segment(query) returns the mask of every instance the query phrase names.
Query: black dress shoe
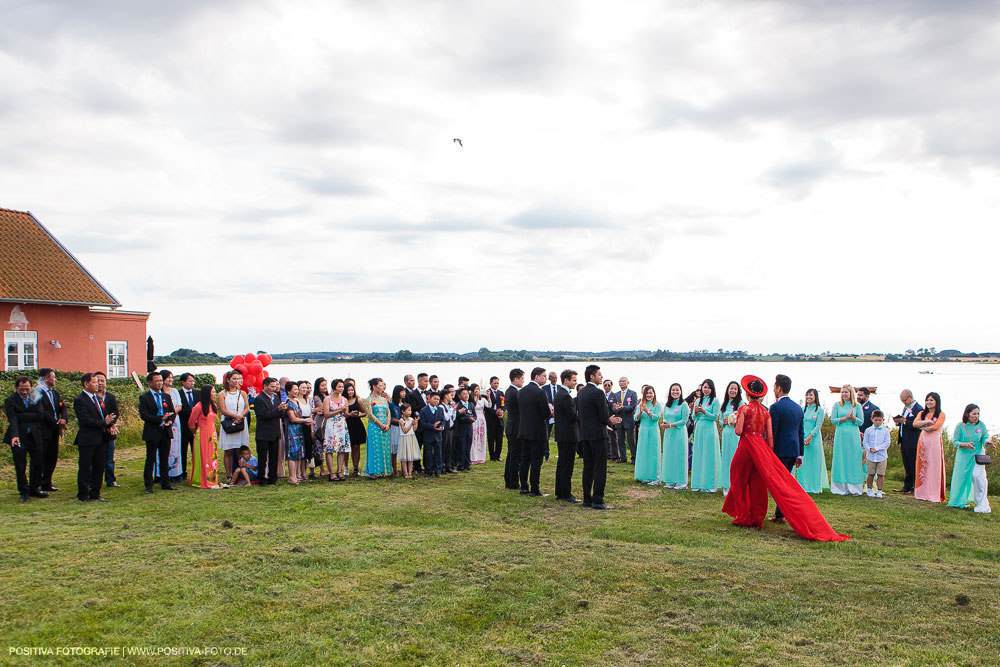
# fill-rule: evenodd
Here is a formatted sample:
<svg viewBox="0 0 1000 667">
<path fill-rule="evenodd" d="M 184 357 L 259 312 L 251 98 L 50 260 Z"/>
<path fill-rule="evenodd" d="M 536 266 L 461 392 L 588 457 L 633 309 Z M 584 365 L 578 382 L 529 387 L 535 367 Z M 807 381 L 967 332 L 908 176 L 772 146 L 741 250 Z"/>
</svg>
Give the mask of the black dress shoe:
<svg viewBox="0 0 1000 667">
<path fill-rule="evenodd" d="M 592 503 L 587 502 L 583 502 L 583 506 L 586 508 L 590 508 L 592 507 Z"/>
<path fill-rule="evenodd" d="M 528 494 L 532 497 L 542 497 L 544 494 L 534 491 L 532 491 Z"/>
<path fill-rule="evenodd" d="M 41 491 L 42 490 L 48 492 L 58 492 L 60 489 L 50 485 L 46 487 L 42 487 Z"/>
<path fill-rule="evenodd" d="M 559 498 L 558 500 L 575 504 L 583 502 L 573 496 L 568 496 L 570 497 Z"/>
<path fill-rule="evenodd" d="M 28 502 L 29 498 L 28 494 L 23 493 L 19 495 L 19 498 L 20 502 Z"/>
<path fill-rule="evenodd" d="M 596 510 L 610 510 L 615 509 L 613 508 L 615 507 L 604 504 L 592 504 L 591 507 Z"/>
<path fill-rule="evenodd" d="M 530 493 L 528 489 L 520 489 L 519 492 L 522 495 L 526 495 Z"/>
<path fill-rule="evenodd" d="M 769 521 L 778 524 L 782 524 L 786 523 L 785 519 L 781 517 L 772 517 L 768 519 Z"/>
<path fill-rule="evenodd" d="M 120 485 L 115 481 L 113 481 L 108 483 L 107 482 L 106 486 L 112 488 L 120 488 Z"/>
<path fill-rule="evenodd" d="M 103 497 L 99 496 L 95 497 L 90 498 L 91 501 L 102 502 L 109 502 L 109 500 Z"/>
<path fill-rule="evenodd" d="M 179 489 L 173 485 L 169 483 L 160 486 L 164 490 L 172 491 L 177 490 Z"/>
<path fill-rule="evenodd" d="M 34 490 L 29 490 L 28 495 L 33 497 L 42 498 L 46 498 L 50 495 L 47 492 L 36 489 L 32 489 Z"/>
<path fill-rule="evenodd" d="M 91 502 L 94 500 L 88 497 L 86 498 L 78 498 L 78 501 L 81 502 L 88 503 L 86 502 Z"/>
<path fill-rule="evenodd" d="M 145 486 L 145 493 L 147 494 L 151 494 L 153 493 L 153 489 L 151 486 L 147 486 L 146 488 Z"/>
</svg>

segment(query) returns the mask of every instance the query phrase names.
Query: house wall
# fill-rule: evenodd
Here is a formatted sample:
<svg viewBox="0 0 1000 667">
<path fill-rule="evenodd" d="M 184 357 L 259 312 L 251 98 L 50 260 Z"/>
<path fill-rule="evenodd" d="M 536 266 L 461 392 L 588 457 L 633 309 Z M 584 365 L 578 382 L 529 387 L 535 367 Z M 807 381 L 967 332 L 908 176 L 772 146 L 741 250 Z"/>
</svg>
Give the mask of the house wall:
<svg viewBox="0 0 1000 667">
<path fill-rule="evenodd" d="M 146 328 L 148 313 L 121 311 L 92 310 L 87 306 L 6 303 L 0 303 L 0 319 L 4 331 L 37 331 L 38 349 L 37 367 L 50 367 L 58 370 L 101 371 L 108 372 L 107 341 L 127 341 L 127 372 L 137 371 L 144 376 L 146 371 Z M 0 363 L 7 370 L 7 357 L 5 348 Z M 56 349 L 49 341 L 58 341 L 61 347 Z"/>
</svg>

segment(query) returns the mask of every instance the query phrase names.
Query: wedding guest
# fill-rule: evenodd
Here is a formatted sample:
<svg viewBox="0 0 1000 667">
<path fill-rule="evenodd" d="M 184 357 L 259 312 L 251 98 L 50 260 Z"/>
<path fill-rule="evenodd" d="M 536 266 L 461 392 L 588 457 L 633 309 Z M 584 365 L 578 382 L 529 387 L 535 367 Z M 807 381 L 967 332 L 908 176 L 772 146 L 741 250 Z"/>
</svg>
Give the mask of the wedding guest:
<svg viewBox="0 0 1000 667">
<path fill-rule="evenodd" d="M 652 386 L 645 386 L 639 403 L 635 410 L 634 419 L 639 422 L 639 437 L 633 460 L 635 466 L 634 479 L 652 485 L 659 485 L 659 465 L 661 442 L 659 425 L 663 412 L 662 404 L 657 401 L 655 390 Z"/>
<path fill-rule="evenodd" d="M 911 495 L 914 489 L 915 480 L 917 445 L 921 431 L 913 425 L 916 415 L 924 409 L 916 402 L 912 393 L 909 389 L 904 389 L 900 395 L 900 400 L 903 404 L 904 408 L 901 415 L 894 417 L 894 422 L 899 428 L 898 438 L 900 445 L 900 450 L 905 473 L 903 486 L 895 492 Z"/>
<path fill-rule="evenodd" d="M 550 407 L 553 406 L 558 384 L 558 377 L 555 371 L 550 371 L 547 377 L 548 383 L 543 386 Z M 554 425 L 554 417 L 551 417 L 547 423 L 548 434 L 545 443 L 544 460 L 548 462 L 550 455 L 550 450 L 549 443 Z"/>
<path fill-rule="evenodd" d="M 432 392 L 427 395 L 427 403 L 418 417 L 418 426 L 424 433 L 424 469 L 428 476 L 440 477 L 443 467 L 441 456 L 442 449 L 441 445 L 444 428 L 444 412 L 440 405 L 440 394 Z"/>
<path fill-rule="evenodd" d="M 547 422 L 552 412 L 542 386 L 546 381 L 545 369 L 536 366 L 531 372 L 531 382 L 527 383 L 518 393 L 519 421 L 518 436 L 521 442 L 521 464 L 519 473 L 520 493 L 541 498 L 540 483 L 540 471 L 544 456 L 544 444 L 547 438 Z"/>
<path fill-rule="evenodd" d="M 864 433 L 872 424 L 872 414 L 874 410 L 879 410 L 880 408 L 870 401 L 870 389 L 867 387 L 857 387 L 856 392 L 857 400 L 862 409 L 863 415 L 863 420 L 859 427 L 859 431 L 863 438 Z"/>
<path fill-rule="evenodd" d="M 390 416 L 390 446 L 392 469 L 392 475 L 394 478 L 397 474 L 397 465 L 399 449 L 399 445 L 402 434 L 401 426 L 402 410 L 402 406 L 406 404 L 407 395 L 408 393 L 406 387 L 402 385 L 396 385 L 393 390 L 392 395 L 392 399 L 389 404 Z"/>
<path fill-rule="evenodd" d="M 516 367 L 509 372 L 510 384 L 504 393 L 504 409 L 507 416 L 505 430 L 508 443 L 508 448 L 504 472 L 505 488 L 509 490 L 516 490 L 520 489 L 519 475 L 521 456 L 521 442 L 518 436 L 519 424 L 518 392 L 524 383 L 524 371 Z"/>
<path fill-rule="evenodd" d="M 370 394 L 362 403 L 363 409 L 368 418 L 366 468 L 366 473 L 370 480 L 390 474 L 392 470 L 391 459 L 390 416 L 389 403 L 384 395 L 386 386 L 384 381 L 380 378 L 371 378 L 368 383 Z"/>
<path fill-rule="evenodd" d="M 279 452 L 281 417 L 287 409 L 288 405 L 280 400 L 278 380 L 270 376 L 262 382 L 263 392 L 254 399 L 253 407 L 257 423 L 255 435 L 259 465 L 258 478 L 260 487 L 277 485 L 278 470 L 282 465 Z"/>
<path fill-rule="evenodd" d="M 106 460 L 105 452 L 110 425 L 116 421 L 118 415 L 106 411 L 96 394 L 98 383 L 97 376 L 91 373 L 85 373 L 81 379 L 83 390 L 74 401 L 74 409 L 78 422 L 78 431 L 76 441 L 79 455 L 77 481 L 78 490 L 77 499 L 83 502 L 97 501 L 107 502 L 100 494 Z M 174 413 L 166 402 L 163 407 L 168 418 L 166 423 L 169 428 L 169 415 Z M 140 416 L 143 416 L 143 400 L 140 396 Z"/>
<path fill-rule="evenodd" d="M 350 439 L 350 453 L 353 470 L 350 477 L 359 477 L 361 446 L 367 442 L 367 436 L 366 429 L 361 417 L 364 413 L 363 402 L 358 398 L 354 382 L 350 380 L 345 380 L 344 396 L 347 401 L 346 421 Z"/>
<path fill-rule="evenodd" d="M 334 379 L 329 382 L 330 394 L 324 399 L 323 410 L 325 425 L 323 450 L 329 475 L 328 482 L 344 481 L 349 456 L 351 452 L 350 430 L 347 423 L 347 416 L 349 409 L 347 398 L 343 396 L 346 386 L 343 380 Z M 336 457 L 336 466 L 333 464 Z"/>
<path fill-rule="evenodd" d="M 948 507 L 966 508 L 970 501 L 975 503 L 974 512 L 988 514 L 992 511 L 987 496 L 988 488 L 985 465 L 977 462 L 977 456 L 984 456 L 989 437 L 986 427 L 980 420 L 980 408 L 974 404 L 968 404 L 964 411 L 962 421 L 955 429 L 953 439 L 956 450 L 950 487 Z"/>
<path fill-rule="evenodd" d="M 439 393 L 441 391 L 440 384 L 440 378 L 436 375 L 430 375 L 428 379 L 431 392 Z"/>
<path fill-rule="evenodd" d="M 857 402 L 854 389 L 851 385 L 842 385 L 840 401 L 832 407 L 831 420 L 836 427 L 834 439 L 831 478 L 831 492 L 836 495 L 848 495 L 861 496 L 863 489 L 864 474 L 863 465 L 864 458 L 861 444 L 861 436 L 857 426 L 863 422 L 862 408 Z"/>
<path fill-rule="evenodd" d="M 404 479 L 413 479 L 413 462 L 420 457 L 420 450 L 414 432 L 417 422 L 412 416 L 412 406 L 408 403 L 401 403 L 400 408 L 399 426 L 400 436 L 398 454 Z"/>
<path fill-rule="evenodd" d="M 607 439 L 608 429 L 620 423 L 620 419 L 610 415 L 608 400 L 600 388 L 603 378 L 599 366 L 592 364 L 586 367 L 584 377 L 587 384 L 580 392 L 577 398 L 577 405 L 579 413 L 580 434 L 584 463 L 582 476 L 583 492 L 583 506 L 598 510 L 615 509 L 604 502 L 607 464 Z"/>
<path fill-rule="evenodd" d="M 674 383 L 669 387 L 668 396 L 663 409 L 660 427 L 663 431 L 662 446 L 662 453 L 659 465 L 659 478 L 668 489 L 684 489 L 687 485 L 688 461 L 688 441 L 686 428 L 689 417 L 690 409 L 683 397 L 683 392 L 680 384 Z"/>
<path fill-rule="evenodd" d="M 15 380 L 15 392 L 4 401 L 4 410 L 7 420 L 7 428 L 4 435 L 3 442 L 11 446 L 11 450 L 20 502 L 28 502 L 29 497 L 47 498 L 49 493 L 39 490 L 41 473 L 43 466 L 42 432 L 40 426 L 44 418 L 42 412 L 43 408 L 40 402 L 30 403 L 31 381 L 27 376 L 18 376 Z"/>
<path fill-rule="evenodd" d="M 720 412 L 720 403 L 717 397 L 714 382 L 707 378 L 701 385 L 701 398 L 695 403 L 693 411 L 695 426 L 691 470 L 691 490 L 714 493 L 719 485 L 720 451 L 719 433 L 716 427 Z"/>
<path fill-rule="evenodd" d="M 621 419 L 621 423 L 614 428 L 617 441 L 617 460 L 623 463 L 628 463 L 630 451 L 633 465 L 635 461 L 636 446 L 634 428 L 634 413 L 638 400 L 636 392 L 628 388 L 629 382 L 628 377 L 621 377 L 619 381 L 620 390 L 611 395 L 614 403 L 614 415 Z"/>
<path fill-rule="evenodd" d="M 936 503 L 945 501 L 945 467 L 941 433 L 943 428 L 946 416 L 941 410 L 941 402 L 939 394 L 932 392 L 925 397 L 925 408 L 914 421 L 914 426 L 922 431 L 918 441 L 916 481 L 913 496 L 918 499 Z"/>
<path fill-rule="evenodd" d="M 867 488 L 866 492 L 869 497 L 882 498 L 887 458 L 887 451 L 891 442 L 888 428 L 883 427 L 884 417 L 880 409 L 871 412 L 872 426 L 865 430 L 862 440 L 862 444 L 867 462 L 867 470 L 868 474 L 865 484 Z M 877 479 L 877 493 L 873 490 L 873 480 Z"/>
<path fill-rule="evenodd" d="M 440 392 L 441 396 L 440 406 L 444 414 L 444 430 L 442 434 L 442 473 L 457 474 L 456 468 L 455 446 L 454 431 L 456 414 L 455 395 L 453 385 L 447 383 Z"/>
<path fill-rule="evenodd" d="M 43 421 L 40 426 L 42 442 L 42 466 L 40 470 L 40 490 L 47 492 L 55 492 L 60 490 L 52 486 L 52 478 L 58 459 L 60 437 L 67 428 L 68 410 L 55 386 L 56 382 L 56 375 L 54 370 L 50 368 L 41 368 L 39 372 L 39 381 L 35 391 L 42 405 Z"/>
<path fill-rule="evenodd" d="M 573 496 L 571 490 L 572 476 L 577 450 L 580 442 L 578 412 L 576 402 L 571 396 L 571 392 L 576 384 L 577 374 L 575 370 L 566 369 L 560 374 L 561 384 L 556 394 L 553 405 L 555 422 L 554 429 L 557 446 L 557 461 L 555 477 L 555 495 L 558 500 L 573 503 L 582 502 Z"/>
<path fill-rule="evenodd" d="M 249 446 L 249 430 L 247 422 L 247 417 L 250 409 L 247 394 L 241 389 L 243 378 L 239 371 L 234 370 L 226 373 L 223 379 L 223 393 L 217 397 L 217 411 L 223 421 L 219 431 L 219 446 L 223 451 L 225 472 L 228 481 L 232 474 L 234 452 L 238 451 L 239 447 L 245 445 Z M 228 427 L 232 432 L 227 431 Z"/>
<path fill-rule="evenodd" d="M 795 477 L 806 492 L 814 494 L 830 488 L 830 484 L 821 430 L 826 415 L 819 403 L 819 392 L 815 389 L 811 388 L 806 391 L 803 425 L 805 435 L 803 461 L 801 466 L 795 468 Z"/>
<path fill-rule="evenodd" d="M 460 471 L 469 471 L 471 466 L 471 453 L 473 441 L 473 428 L 477 418 L 475 406 L 470 399 L 470 389 L 466 386 L 460 386 L 457 395 L 454 435 L 454 446 L 456 469 Z"/>
<path fill-rule="evenodd" d="M 470 456 L 471 464 L 480 464 L 485 462 L 487 450 L 487 419 L 486 414 L 489 409 L 487 400 L 481 394 L 481 390 L 478 384 L 474 383 L 470 387 L 471 395 L 470 399 L 475 407 L 476 419 L 473 428 L 472 446 Z"/>
<path fill-rule="evenodd" d="M 181 464 L 181 433 L 180 420 L 175 418 L 172 423 L 172 429 L 170 433 L 170 442 L 167 475 L 171 482 L 180 480 L 185 472 Z M 181 408 L 181 400 L 179 391 L 173 387 L 174 377 L 171 371 L 165 369 L 160 371 L 163 382 L 163 393 L 170 396 L 173 406 L 174 412 L 179 415 Z M 154 463 L 154 482 L 157 482 L 164 472 Z"/>
<path fill-rule="evenodd" d="M 323 476 L 325 430 L 326 418 L 323 412 L 323 406 L 326 398 L 329 393 L 329 386 L 326 378 L 320 377 L 313 382 L 315 389 L 312 400 L 312 414 L 315 422 L 314 431 L 314 458 L 313 465 L 308 478 L 312 479 L 317 475 L 316 469 L 319 476 Z"/>
<path fill-rule="evenodd" d="M 252 456 L 249 446 L 243 445 L 238 451 L 238 457 L 232 480 L 233 486 L 250 486 L 257 478 L 259 467 L 257 458 Z"/>
<path fill-rule="evenodd" d="M 414 381 L 413 375 L 408 375 L 404 377 L 404 383 L 408 389 L 407 401 L 411 406 L 414 418 L 418 417 L 423 407 L 427 405 L 426 398 L 429 388 L 429 377 L 427 373 L 419 373 Z M 423 431 L 417 427 L 416 434 L 418 445 L 422 451 L 423 443 Z M 420 460 L 413 461 L 413 473 L 422 473 L 423 467 Z"/>
<path fill-rule="evenodd" d="M 313 479 L 312 469 L 315 450 L 314 439 L 315 418 L 313 414 L 313 402 L 311 398 L 312 386 L 310 382 L 303 380 L 297 382 L 299 390 L 297 401 L 301 411 L 301 417 L 308 421 L 303 427 L 303 447 L 304 457 L 300 464 L 301 472 L 299 476 L 299 482 L 306 480 L 306 469 L 310 470 L 308 479 Z"/>
<path fill-rule="evenodd" d="M 218 474 L 218 463 L 216 455 L 216 422 L 218 413 L 214 405 L 218 397 L 214 386 L 206 383 L 200 388 L 199 398 L 192 408 L 188 421 L 188 426 L 192 433 L 197 435 L 197 445 L 192 452 L 190 474 L 190 485 L 204 489 L 220 489 Z"/>
<path fill-rule="evenodd" d="M 150 372 L 146 379 L 149 390 L 139 397 L 139 414 L 144 424 L 142 437 L 146 444 L 146 456 L 143 475 L 146 494 L 151 494 L 153 490 L 153 476 L 154 460 L 158 460 L 159 468 L 162 472 L 159 482 L 163 490 L 176 490 L 166 473 L 169 469 L 168 459 L 174 421 L 177 415 L 171 397 L 163 392 L 163 378 L 158 372 Z M 98 433 L 101 438 L 100 447 L 102 451 L 107 437 L 106 427 L 113 418 L 109 415 L 103 415 L 93 391 L 96 391 L 96 379 L 91 390 L 87 388 L 92 374 L 83 375 L 85 391 L 73 402 L 79 420 L 82 409 L 89 409 L 88 428 L 93 434 L 93 441 L 96 446 Z M 78 439 L 82 446 L 82 428 Z M 91 401 L 86 397 L 89 393 Z"/>
<path fill-rule="evenodd" d="M 504 427 L 503 418 L 504 414 L 503 393 L 499 391 L 499 380 L 498 376 L 491 376 L 490 381 L 490 387 L 486 394 L 487 408 L 484 412 L 486 422 L 487 438 L 487 450 L 490 461 L 500 461 L 503 448 Z"/>
<path fill-rule="evenodd" d="M 299 485 L 304 473 L 305 450 L 304 433 L 311 425 L 311 419 L 304 418 L 299 400 L 299 385 L 293 381 L 287 381 L 284 388 L 286 398 L 284 402 L 285 407 L 282 413 L 285 437 L 285 457 L 288 468 L 288 482 L 293 485 Z"/>
<path fill-rule="evenodd" d="M 194 452 L 197 447 L 194 443 L 194 433 L 189 427 L 191 413 L 197 401 L 194 389 L 195 385 L 195 378 L 192 373 L 186 372 L 180 375 L 178 379 L 180 383 L 179 398 L 180 409 L 178 415 L 179 426 L 181 433 L 181 458 L 182 480 L 188 480 L 188 451 Z M 109 442 L 109 450 L 111 449 Z"/>
<path fill-rule="evenodd" d="M 114 414 L 114 419 L 108 425 L 108 439 L 106 445 L 106 459 L 104 465 L 104 483 L 105 487 L 117 488 L 121 487 L 116 481 L 114 456 L 117 436 L 119 432 L 118 419 L 120 413 L 116 396 L 107 390 L 107 376 L 101 371 L 96 371 L 95 375 L 98 383 L 97 394 L 102 410 L 105 414 Z"/>
<path fill-rule="evenodd" d="M 457 383 L 457 388 L 468 387 L 469 383 L 469 378 L 465 376 L 459 376 Z"/>
<path fill-rule="evenodd" d="M 610 429 L 607 440 L 607 461 L 612 462 L 619 462 L 618 453 L 617 437 L 614 428 L 609 427 Z M 607 379 L 603 381 L 602 386 L 608 406 L 610 416 L 615 416 L 615 404 L 613 398 L 613 380 Z"/>
<path fill-rule="evenodd" d="M 720 485 L 725 495 L 730 487 L 730 467 L 738 445 L 739 437 L 735 434 L 736 414 L 740 406 L 744 404 L 742 398 L 742 392 L 739 382 L 731 381 L 727 386 L 724 396 L 720 421 L 722 425 L 720 479 Z"/>
</svg>

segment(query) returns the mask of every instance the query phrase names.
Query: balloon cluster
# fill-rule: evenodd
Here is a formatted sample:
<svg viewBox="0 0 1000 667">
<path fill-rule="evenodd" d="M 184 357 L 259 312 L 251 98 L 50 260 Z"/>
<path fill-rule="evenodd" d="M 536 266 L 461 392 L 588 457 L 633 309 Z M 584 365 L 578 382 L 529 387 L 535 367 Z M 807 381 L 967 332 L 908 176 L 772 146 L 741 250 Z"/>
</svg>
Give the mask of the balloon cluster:
<svg viewBox="0 0 1000 667">
<path fill-rule="evenodd" d="M 266 367 L 271 363 L 272 357 L 268 354 L 263 352 L 258 354 L 248 353 L 244 355 L 236 355 L 230 362 L 230 367 L 243 375 L 242 389 L 248 390 L 252 387 L 258 393 L 262 392 L 262 385 L 265 378 L 270 377 Z"/>
</svg>

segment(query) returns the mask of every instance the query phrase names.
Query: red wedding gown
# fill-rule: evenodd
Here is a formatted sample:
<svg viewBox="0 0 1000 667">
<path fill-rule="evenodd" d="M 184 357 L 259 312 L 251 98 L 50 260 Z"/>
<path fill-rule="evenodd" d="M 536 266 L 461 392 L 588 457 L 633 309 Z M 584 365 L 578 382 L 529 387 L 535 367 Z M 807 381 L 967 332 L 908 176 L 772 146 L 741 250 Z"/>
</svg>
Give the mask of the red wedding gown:
<svg viewBox="0 0 1000 667">
<path fill-rule="evenodd" d="M 752 402 L 739 408 L 740 418 L 743 422 L 743 431 L 731 465 L 730 476 L 731 487 L 721 510 L 734 517 L 733 524 L 760 528 L 768 510 L 768 491 L 772 495 L 788 523 L 801 537 L 822 541 L 843 541 L 851 538 L 835 532 L 824 518 L 814 502 L 776 456 L 762 434 L 770 430 L 770 413 L 759 402 Z"/>
</svg>

